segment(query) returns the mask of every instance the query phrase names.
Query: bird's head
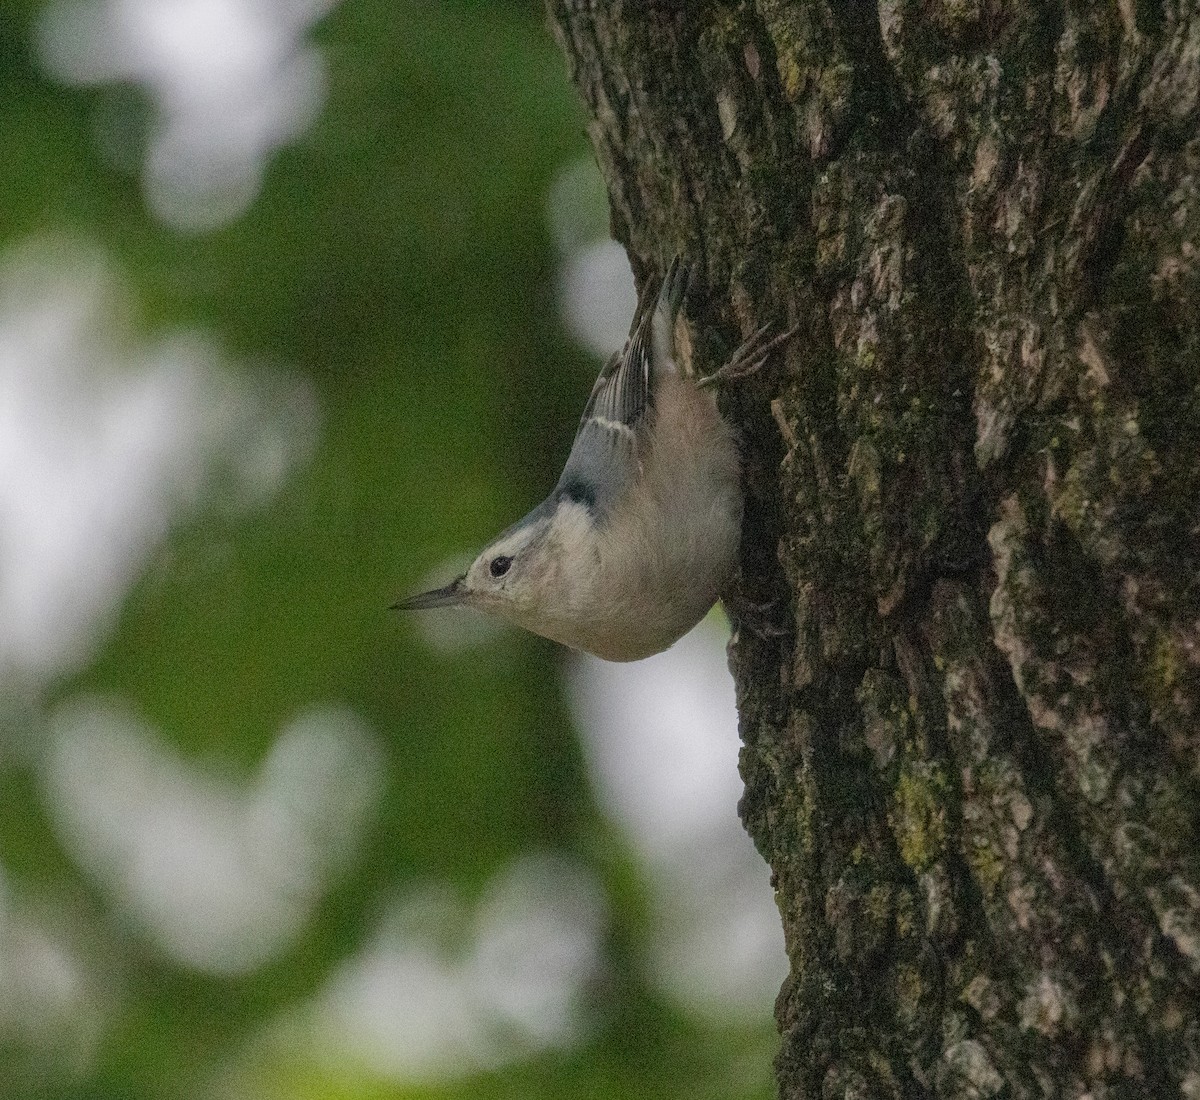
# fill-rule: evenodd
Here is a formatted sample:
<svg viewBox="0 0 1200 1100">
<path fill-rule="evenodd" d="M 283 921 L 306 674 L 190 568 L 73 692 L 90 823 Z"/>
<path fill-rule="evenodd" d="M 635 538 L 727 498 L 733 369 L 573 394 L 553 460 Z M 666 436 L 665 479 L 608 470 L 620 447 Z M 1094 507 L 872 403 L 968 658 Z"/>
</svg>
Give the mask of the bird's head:
<svg viewBox="0 0 1200 1100">
<path fill-rule="evenodd" d="M 480 552 L 467 571 L 445 586 L 409 597 L 394 605 L 395 610 L 418 610 L 455 606 L 469 606 L 538 631 L 539 617 L 556 614 L 565 600 L 564 590 L 575 570 L 570 568 L 586 550 L 590 521 L 585 507 L 568 499 L 552 497 L 492 541 Z"/>
</svg>

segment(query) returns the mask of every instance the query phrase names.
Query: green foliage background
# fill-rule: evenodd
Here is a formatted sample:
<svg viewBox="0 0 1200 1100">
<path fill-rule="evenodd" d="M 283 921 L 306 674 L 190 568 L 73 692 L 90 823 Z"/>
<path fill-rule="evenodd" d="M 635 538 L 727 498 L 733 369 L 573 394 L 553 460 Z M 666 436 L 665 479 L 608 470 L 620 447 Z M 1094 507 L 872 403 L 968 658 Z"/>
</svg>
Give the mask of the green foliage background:
<svg viewBox="0 0 1200 1100">
<path fill-rule="evenodd" d="M 262 193 L 246 215 L 222 230 L 190 236 L 164 228 L 147 213 L 137 176 L 100 154 L 94 135 L 98 115 L 140 134 L 149 106 L 135 86 L 66 89 L 39 69 L 30 44 L 40 4 L 9 0 L 0 11 L 0 249 L 36 233 L 67 231 L 102 246 L 134 288 L 145 333 L 199 325 L 239 362 L 303 373 L 319 397 L 321 428 L 317 450 L 267 506 L 247 513 L 213 507 L 173 531 L 136 586 L 94 663 L 41 698 L 6 704 L 7 723 L 36 724 L 56 700 L 87 691 L 120 698 L 187 755 L 234 777 L 252 774 L 281 727 L 312 701 L 338 699 L 363 716 L 385 743 L 384 795 L 357 858 L 284 957 L 236 979 L 202 975 L 168 961 L 120 919 L 57 843 L 32 764 L 0 762 L 0 861 L 8 883 L 90 929 L 120 956 L 125 991 L 94 1055 L 82 1069 L 0 1030 L 0 1095 L 125 1100 L 205 1095 L 265 1022 L 315 993 L 335 965 L 359 948 L 383 905 L 409 882 L 438 879 L 473 897 L 496 870 L 527 849 L 566 851 L 596 870 L 609 896 L 605 986 L 593 990 L 593 1031 L 572 1050 L 419 1089 L 336 1066 L 267 1057 L 237 1087 L 265 1097 L 751 1097 L 768 1095 L 774 1037 L 768 1023 L 724 1030 L 692 1020 L 653 993 L 639 966 L 647 886 L 594 802 L 564 703 L 555 647 L 515 632 L 470 659 L 434 655 L 386 607 L 445 555 L 476 544 L 520 514 L 553 483 L 596 363 L 566 340 L 557 316 L 555 254 L 544 212 L 555 171 L 587 151 L 583 116 L 537 4 L 343 0 L 313 32 L 329 66 L 328 102 L 305 137 L 271 157 Z"/>
</svg>

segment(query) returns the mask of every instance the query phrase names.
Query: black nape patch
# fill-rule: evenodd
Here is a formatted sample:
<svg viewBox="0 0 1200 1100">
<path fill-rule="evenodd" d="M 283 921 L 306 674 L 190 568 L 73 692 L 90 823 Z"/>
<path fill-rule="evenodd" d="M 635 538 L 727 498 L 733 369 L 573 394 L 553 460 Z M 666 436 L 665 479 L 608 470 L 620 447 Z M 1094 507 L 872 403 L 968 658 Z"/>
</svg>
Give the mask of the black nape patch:
<svg viewBox="0 0 1200 1100">
<path fill-rule="evenodd" d="M 566 499 L 591 509 L 595 507 L 595 493 L 590 487 L 577 480 L 573 479 L 559 487 L 558 496 L 560 500 Z"/>
</svg>

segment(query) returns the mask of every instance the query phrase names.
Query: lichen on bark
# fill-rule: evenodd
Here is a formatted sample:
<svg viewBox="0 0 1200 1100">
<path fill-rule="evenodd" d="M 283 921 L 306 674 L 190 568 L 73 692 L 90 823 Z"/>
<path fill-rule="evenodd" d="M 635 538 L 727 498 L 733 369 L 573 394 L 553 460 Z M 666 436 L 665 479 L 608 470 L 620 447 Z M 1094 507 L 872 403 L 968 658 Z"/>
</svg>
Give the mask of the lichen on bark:
<svg viewBox="0 0 1200 1100">
<path fill-rule="evenodd" d="M 790 1097 L 1200 1097 L 1200 240 L 1200 5 L 1182 0 L 1048 3 L 1035 0 L 787 0 L 613 3 L 550 0 L 551 20 L 593 118 L 589 129 L 611 198 L 613 229 L 643 277 L 680 251 L 698 267 L 689 307 L 698 355 L 712 364 L 764 320 L 799 327 L 781 362 L 722 399 L 742 437 L 748 502 L 739 585 L 744 600 L 778 600 L 778 630 L 738 629 L 731 648 L 742 726 L 743 820 L 773 872 L 792 970 L 778 998 L 780 1095 Z"/>
</svg>

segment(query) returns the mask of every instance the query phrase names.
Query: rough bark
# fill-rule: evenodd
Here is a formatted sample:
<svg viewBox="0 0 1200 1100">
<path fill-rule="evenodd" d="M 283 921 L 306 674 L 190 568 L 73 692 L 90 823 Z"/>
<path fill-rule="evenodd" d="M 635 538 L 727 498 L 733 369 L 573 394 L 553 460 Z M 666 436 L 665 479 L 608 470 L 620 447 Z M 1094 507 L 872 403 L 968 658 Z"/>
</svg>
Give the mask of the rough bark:
<svg viewBox="0 0 1200 1100">
<path fill-rule="evenodd" d="M 772 868 L 792 969 L 777 1001 L 783 1097 L 1200 1097 L 1200 203 L 1200 6 L 1180 0 L 758 0 L 752 3 L 550 2 L 551 19 L 591 113 L 590 134 L 611 195 L 613 230 L 644 275 L 677 250 L 698 262 L 702 284 L 691 300 L 698 355 L 709 365 L 765 319 L 801 326 L 781 365 L 724 397 L 725 412 L 743 431 L 750 503 L 743 540 L 741 598 L 776 600 L 781 631 L 740 629 L 730 649 L 742 719 L 743 820 Z"/>
</svg>

